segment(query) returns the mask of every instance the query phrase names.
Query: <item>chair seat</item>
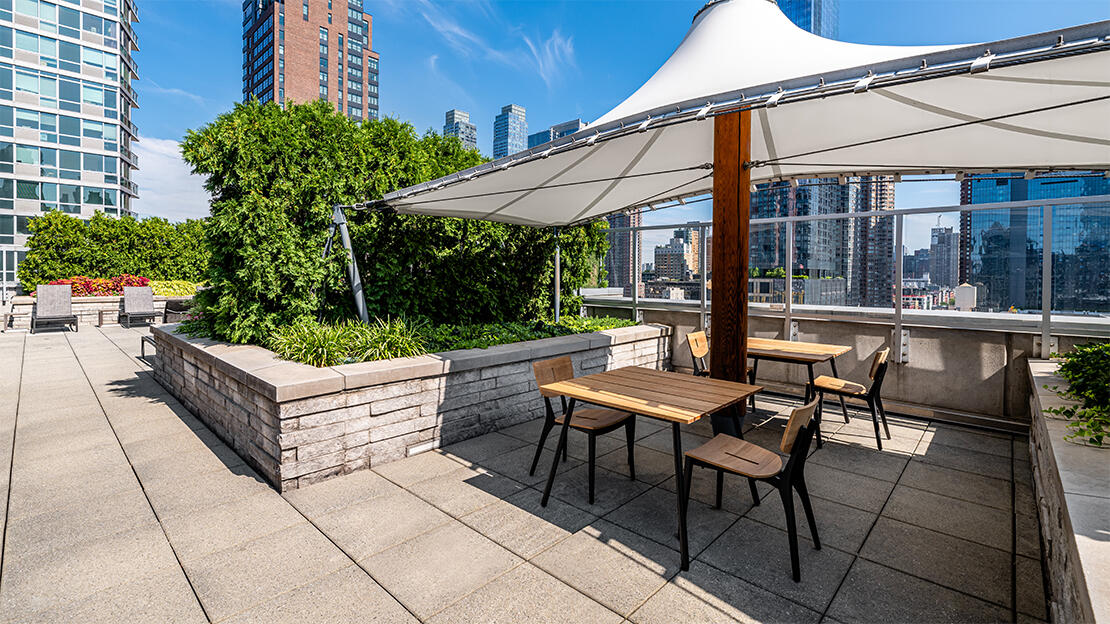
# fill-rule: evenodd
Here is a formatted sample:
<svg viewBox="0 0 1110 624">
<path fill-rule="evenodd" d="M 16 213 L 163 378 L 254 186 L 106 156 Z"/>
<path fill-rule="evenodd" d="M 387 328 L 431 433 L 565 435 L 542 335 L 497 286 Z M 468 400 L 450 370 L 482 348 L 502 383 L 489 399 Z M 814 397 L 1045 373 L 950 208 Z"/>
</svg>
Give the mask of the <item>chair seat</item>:
<svg viewBox="0 0 1110 624">
<path fill-rule="evenodd" d="M 819 392 L 823 391 L 856 396 L 862 396 L 866 395 L 868 391 L 866 387 L 860 384 L 828 376 L 823 375 L 818 377 L 814 380 L 814 385 Z"/>
<path fill-rule="evenodd" d="M 576 408 L 573 412 L 570 427 L 578 430 L 589 431 L 604 429 L 624 422 L 631 415 L 626 412 L 602 408 Z M 559 425 L 563 425 L 564 417 L 560 414 L 554 421 Z"/>
<path fill-rule="evenodd" d="M 736 474 L 756 478 L 767 478 L 777 474 L 782 470 L 783 460 L 778 454 L 756 445 L 726 434 L 718 434 L 708 442 L 684 454 L 690 458 Z"/>
<path fill-rule="evenodd" d="M 750 376 L 753 372 L 754 368 L 750 366 L 749 366 L 747 367 L 746 368 L 746 375 Z M 707 376 L 709 375 L 710 369 L 704 369 L 702 372 Z"/>
</svg>

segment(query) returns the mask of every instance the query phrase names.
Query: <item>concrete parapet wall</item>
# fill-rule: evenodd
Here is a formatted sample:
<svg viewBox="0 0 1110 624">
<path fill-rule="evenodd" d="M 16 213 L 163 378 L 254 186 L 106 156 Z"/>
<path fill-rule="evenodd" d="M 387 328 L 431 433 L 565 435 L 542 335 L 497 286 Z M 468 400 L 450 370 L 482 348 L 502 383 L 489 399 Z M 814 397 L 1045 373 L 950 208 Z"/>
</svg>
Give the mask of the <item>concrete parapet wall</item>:
<svg viewBox="0 0 1110 624">
<path fill-rule="evenodd" d="M 571 356 L 577 376 L 636 364 L 664 370 L 670 365 L 671 328 L 646 325 L 492 347 L 321 368 L 281 360 L 262 347 L 221 343 L 174 333 L 177 325 L 152 328 L 157 352 L 153 365 L 155 378 L 282 492 L 321 480 L 377 465 L 540 417 L 544 408 L 532 372 L 532 362 L 562 355 Z"/>
</svg>

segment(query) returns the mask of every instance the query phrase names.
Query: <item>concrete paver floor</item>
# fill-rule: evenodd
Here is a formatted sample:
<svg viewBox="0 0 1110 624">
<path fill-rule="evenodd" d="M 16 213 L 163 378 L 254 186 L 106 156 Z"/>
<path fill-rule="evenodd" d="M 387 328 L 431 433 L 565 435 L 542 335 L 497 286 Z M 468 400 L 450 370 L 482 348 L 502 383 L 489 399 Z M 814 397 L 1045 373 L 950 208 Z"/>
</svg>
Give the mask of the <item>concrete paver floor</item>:
<svg viewBox="0 0 1110 624">
<path fill-rule="evenodd" d="M 724 509 L 712 509 L 713 475 L 696 470 L 690 519 L 692 566 L 679 573 L 669 433 L 645 418 L 637 423 L 637 481 L 628 480 L 622 439 L 597 461 L 597 504 L 586 504 L 584 444 L 570 444 L 570 461 L 561 465 L 549 507 L 538 504 L 550 448 L 534 478 L 526 474 L 540 426 L 536 421 L 280 496 L 151 378 L 138 353 L 143 328 L 108 327 L 34 334 L 0 334 L 0 513 L 0 618 L 7 622 L 696 622 L 795 622 L 1040 621 L 1046 618 L 1039 536 L 1025 438 L 893 417 L 890 441 L 876 452 L 870 422 L 859 413 L 845 425 L 836 410 L 826 409 L 825 448 L 813 452 L 806 473 L 824 548 L 814 551 L 803 519 L 800 527 L 802 583 L 791 582 L 783 511 L 775 493 L 761 486 L 762 504 L 753 507 L 746 482 L 727 478 Z M 784 419 L 775 418 L 747 432 L 748 440 L 776 449 Z M 760 421 L 790 406 L 784 399 L 759 402 Z M 691 445 L 706 439 L 709 426 L 700 422 L 683 433 Z"/>
</svg>

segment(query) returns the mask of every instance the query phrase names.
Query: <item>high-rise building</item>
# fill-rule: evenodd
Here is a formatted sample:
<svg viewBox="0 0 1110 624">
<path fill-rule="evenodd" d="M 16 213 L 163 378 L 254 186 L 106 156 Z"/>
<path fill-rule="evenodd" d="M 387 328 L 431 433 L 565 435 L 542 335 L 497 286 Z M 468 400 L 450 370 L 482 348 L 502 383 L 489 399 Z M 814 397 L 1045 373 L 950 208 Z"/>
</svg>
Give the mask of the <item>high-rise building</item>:
<svg viewBox="0 0 1110 624">
<path fill-rule="evenodd" d="M 1028 208 L 994 209 L 961 212 L 960 221 L 960 280 L 978 288 L 977 311 L 992 311 L 1040 309 L 1041 303 L 1043 236 L 1043 208 L 1036 206 Z M 1052 310 L 1066 312 L 1110 312 L 1110 207 L 1106 203 L 1070 206 L 1054 206 L 1052 213 Z M 1026 180 L 1022 174 L 978 174 L 967 176 L 961 184 L 961 204 L 971 204 L 1076 197 L 1110 194 L 1110 180 L 1101 175 L 1058 174 Z"/>
<path fill-rule="evenodd" d="M 469 113 L 457 109 L 453 109 L 446 112 L 445 117 L 445 124 L 443 130 L 443 136 L 454 136 L 460 139 L 464 147 L 471 149 L 477 149 L 477 133 L 476 126 L 470 122 L 470 117 Z"/>
<path fill-rule="evenodd" d="M 539 132 L 532 134 L 528 136 L 528 148 L 530 149 L 537 146 L 574 133 L 586 127 L 586 124 L 579 119 L 575 119 L 567 122 L 561 123 Z"/>
<path fill-rule="evenodd" d="M 25 253 L 29 219 L 52 209 L 87 218 L 99 210 L 109 215 L 132 215 L 131 201 L 138 195 L 130 174 L 136 163 L 131 144 L 138 140 L 131 109 L 138 105 L 132 81 L 138 79 L 132 53 L 138 49 L 131 23 L 138 21 L 134 0 L 57 4 L 39 0 L 0 3 L 0 78 L 0 134 L 6 135 L 0 146 L 0 293 L 6 300 L 17 290 L 16 270 Z"/>
<path fill-rule="evenodd" d="M 687 259 L 687 266 L 692 273 L 700 274 L 700 230 L 696 227 L 686 227 L 674 230 L 673 238 L 685 241 L 689 248 Z"/>
<path fill-rule="evenodd" d="M 609 241 L 610 245 L 605 260 L 605 266 L 609 286 L 613 288 L 623 288 L 626 292 L 626 296 L 631 296 L 631 287 L 635 280 L 635 270 L 634 253 L 635 247 L 640 245 L 642 237 L 640 231 L 619 231 L 609 233 Z M 618 213 L 606 217 L 610 228 L 634 228 L 642 225 L 642 214 L 638 212 L 628 214 Z"/>
<path fill-rule="evenodd" d="M 880 214 L 894 209 L 894 181 L 888 177 L 860 177 L 857 182 L 848 185 L 849 204 L 852 212 L 875 212 L 875 216 L 847 220 L 850 255 L 848 282 L 849 286 L 848 305 L 871 307 L 893 307 L 894 287 L 894 216 Z"/>
<path fill-rule="evenodd" d="M 494 125 L 493 158 L 498 159 L 527 149 L 527 125 L 525 108 L 514 104 L 510 104 L 503 107 L 500 114 L 496 116 Z"/>
<path fill-rule="evenodd" d="M 839 17 L 838 0 L 778 0 L 777 4 L 786 16 L 799 27 L 810 32 L 829 39 L 837 39 L 839 32 L 838 25 Z"/>
<path fill-rule="evenodd" d="M 681 238 L 672 238 L 667 244 L 656 246 L 654 252 L 654 267 L 657 279 L 664 279 L 678 281 L 684 281 L 689 279 L 690 268 L 688 264 L 688 260 L 690 253 L 690 245 Z"/>
<path fill-rule="evenodd" d="M 930 250 L 927 248 L 917 249 L 913 254 L 905 254 L 903 258 L 903 276 L 907 279 L 924 279 L 929 273 L 929 258 Z"/>
<path fill-rule="evenodd" d="M 848 211 L 848 187 L 836 184 L 836 179 L 805 180 L 798 188 L 784 182 L 760 184 L 752 195 L 751 218 L 762 218 L 843 213 Z M 845 277 L 849 259 L 845 240 L 848 223 L 843 220 L 819 220 L 794 223 L 794 259 L 793 274 L 816 278 Z M 786 254 L 785 224 L 776 225 L 753 227 L 751 233 L 751 267 L 766 270 L 784 268 Z"/>
<path fill-rule="evenodd" d="M 959 232 L 954 232 L 952 227 L 938 227 L 931 229 L 931 241 L 928 258 L 928 273 L 932 284 L 943 287 L 954 288 L 959 285 L 959 274 L 958 270 L 959 258 Z"/>
<path fill-rule="evenodd" d="M 377 119 L 379 115 L 379 54 L 372 50 L 372 16 L 363 10 L 362 0 L 303 0 L 299 3 L 280 0 L 243 0 L 243 100 L 257 97 L 260 102 L 306 102 L 318 99 L 327 100 L 352 119 Z"/>
</svg>

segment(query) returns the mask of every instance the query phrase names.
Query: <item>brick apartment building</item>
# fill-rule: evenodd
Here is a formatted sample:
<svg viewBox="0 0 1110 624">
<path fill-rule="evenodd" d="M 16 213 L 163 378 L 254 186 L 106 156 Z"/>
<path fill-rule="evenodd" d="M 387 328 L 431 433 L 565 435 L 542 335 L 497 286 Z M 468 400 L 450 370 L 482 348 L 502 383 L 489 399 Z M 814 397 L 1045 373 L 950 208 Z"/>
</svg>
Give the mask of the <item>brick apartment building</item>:
<svg viewBox="0 0 1110 624">
<path fill-rule="evenodd" d="M 362 0 L 245 0 L 243 4 L 243 101 L 256 97 L 261 101 L 298 102 L 325 99 L 353 119 L 377 119 L 379 115 L 379 54 L 372 50 L 372 16 L 363 11 Z"/>
</svg>

